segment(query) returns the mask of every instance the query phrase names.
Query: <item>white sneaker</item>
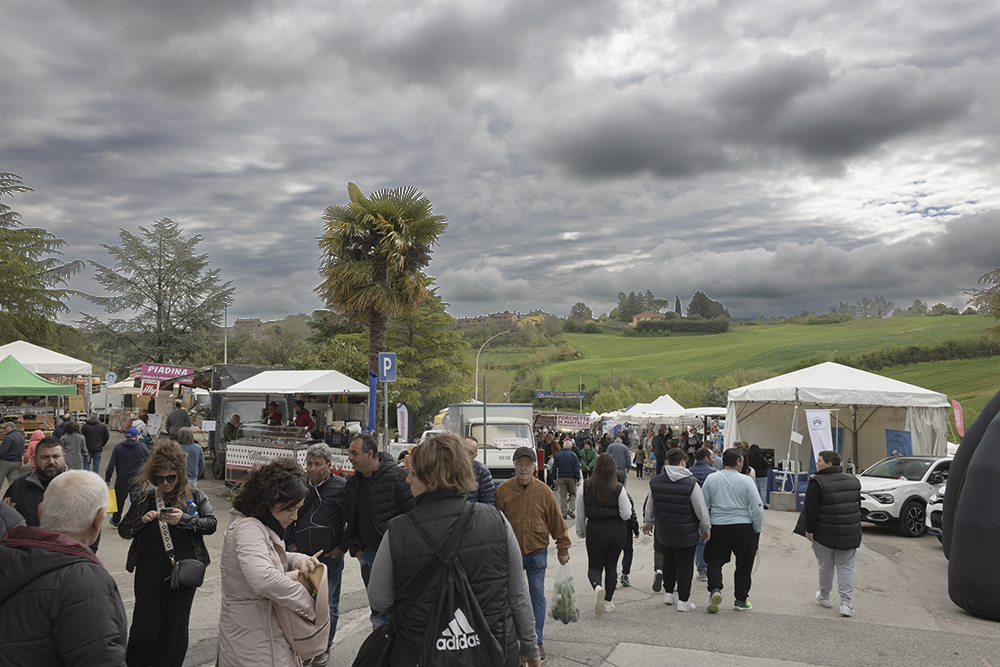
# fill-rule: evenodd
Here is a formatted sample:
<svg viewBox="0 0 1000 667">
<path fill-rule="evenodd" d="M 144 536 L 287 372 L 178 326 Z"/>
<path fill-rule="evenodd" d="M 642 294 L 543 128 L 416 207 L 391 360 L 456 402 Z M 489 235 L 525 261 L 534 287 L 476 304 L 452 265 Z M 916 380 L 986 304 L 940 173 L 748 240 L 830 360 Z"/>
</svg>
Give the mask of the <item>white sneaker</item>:
<svg viewBox="0 0 1000 667">
<path fill-rule="evenodd" d="M 612 602 L 604 601 L 603 606 L 603 608 L 605 613 L 613 611 L 616 607 L 615 606 Z"/>
<path fill-rule="evenodd" d="M 816 595 L 816 599 L 818 603 L 827 608 L 833 608 L 834 604 L 830 596 L 822 597 L 821 592 L 817 591 Z"/>
<path fill-rule="evenodd" d="M 671 592 L 664 592 L 664 600 L 665 604 L 670 605 L 674 604 L 674 594 Z"/>
<path fill-rule="evenodd" d="M 851 605 L 845 603 L 841 603 L 839 610 L 841 615 L 845 617 L 853 617 L 855 613 Z"/>
<path fill-rule="evenodd" d="M 687 612 L 696 610 L 696 605 L 690 601 L 683 601 L 677 600 L 677 612 Z"/>
<path fill-rule="evenodd" d="M 595 614 L 599 616 L 605 612 L 604 590 L 602 586 L 598 585 L 595 589 L 595 601 L 594 606 Z"/>
</svg>

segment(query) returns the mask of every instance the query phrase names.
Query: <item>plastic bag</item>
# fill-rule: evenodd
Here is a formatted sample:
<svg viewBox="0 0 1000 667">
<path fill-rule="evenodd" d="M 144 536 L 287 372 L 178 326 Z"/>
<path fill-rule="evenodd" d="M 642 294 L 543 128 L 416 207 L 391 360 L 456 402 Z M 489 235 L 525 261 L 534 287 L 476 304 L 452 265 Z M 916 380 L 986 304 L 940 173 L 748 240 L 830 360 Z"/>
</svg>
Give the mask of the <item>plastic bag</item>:
<svg viewBox="0 0 1000 667">
<path fill-rule="evenodd" d="M 580 616 L 573 576 L 568 564 L 562 564 L 558 570 L 555 583 L 551 615 L 554 619 L 559 620 L 566 624 L 579 621 Z"/>
<path fill-rule="evenodd" d="M 118 508 L 115 489 L 112 488 L 108 490 L 109 496 L 109 501 L 107 511 L 108 514 L 112 514 L 118 512 Z"/>
</svg>

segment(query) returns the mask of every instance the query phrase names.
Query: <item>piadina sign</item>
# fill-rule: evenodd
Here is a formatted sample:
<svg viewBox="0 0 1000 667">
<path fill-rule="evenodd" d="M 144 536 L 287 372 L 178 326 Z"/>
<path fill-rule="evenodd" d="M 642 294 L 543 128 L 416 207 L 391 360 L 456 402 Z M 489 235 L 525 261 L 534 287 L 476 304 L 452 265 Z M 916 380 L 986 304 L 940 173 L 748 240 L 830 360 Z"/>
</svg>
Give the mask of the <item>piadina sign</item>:
<svg viewBox="0 0 1000 667">
<path fill-rule="evenodd" d="M 193 374 L 195 372 L 193 368 L 175 366 L 159 364 L 153 364 L 143 363 L 141 369 L 141 376 L 144 381 L 146 380 L 159 382 Z M 191 385 L 194 380 L 189 377 L 178 381 L 178 384 Z"/>
</svg>

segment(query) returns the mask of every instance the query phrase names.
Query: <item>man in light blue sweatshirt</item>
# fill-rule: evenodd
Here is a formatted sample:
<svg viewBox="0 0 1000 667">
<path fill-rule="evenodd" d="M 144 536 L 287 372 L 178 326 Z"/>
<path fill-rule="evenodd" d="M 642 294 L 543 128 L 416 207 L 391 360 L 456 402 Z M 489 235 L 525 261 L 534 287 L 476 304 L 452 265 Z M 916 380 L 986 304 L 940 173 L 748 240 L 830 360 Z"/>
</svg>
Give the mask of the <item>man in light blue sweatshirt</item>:
<svg viewBox="0 0 1000 667">
<path fill-rule="evenodd" d="M 707 564 L 708 584 L 710 599 L 707 607 L 708 613 L 716 613 L 722 600 L 722 567 L 735 554 L 736 565 L 734 579 L 734 611 L 748 611 L 753 607 L 747 599 L 751 585 L 751 574 L 763 521 L 763 508 L 755 483 L 747 476 L 741 474 L 744 453 L 740 448 L 730 448 L 723 453 L 723 470 L 705 477 L 702 489 L 705 502 L 708 507 L 712 526 L 711 539 L 705 543 L 704 557 Z"/>
</svg>

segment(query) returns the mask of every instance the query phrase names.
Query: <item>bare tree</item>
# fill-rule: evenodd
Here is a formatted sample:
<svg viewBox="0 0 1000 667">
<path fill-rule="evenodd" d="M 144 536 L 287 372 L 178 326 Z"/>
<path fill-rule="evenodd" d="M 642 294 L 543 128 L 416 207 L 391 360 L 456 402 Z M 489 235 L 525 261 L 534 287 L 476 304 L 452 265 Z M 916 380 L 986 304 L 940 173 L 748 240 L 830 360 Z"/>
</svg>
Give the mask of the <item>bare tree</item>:
<svg viewBox="0 0 1000 667">
<path fill-rule="evenodd" d="M 869 318 L 873 316 L 873 310 L 874 302 L 871 298 L 863 297 L 856 302 L 856 316 L 862 318 Z"/>
<path fill-rule="evenodd" d="M 831 314 L 838 315 L 845 314 L 854 316 L 857 314 L 855 305 L 841 301 L 828 309 Z"/>
<path fill-rule="evenodd" d="M 873 306 L 873 315 L 878 318 L 886 318 L 890 316 L 895 308 L 894 302 L 886 300 L 883 296 L 879 296 L 874 299 Z"/>
</svg>

